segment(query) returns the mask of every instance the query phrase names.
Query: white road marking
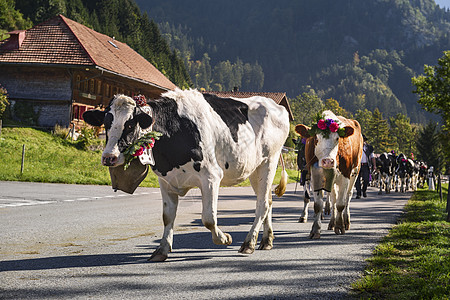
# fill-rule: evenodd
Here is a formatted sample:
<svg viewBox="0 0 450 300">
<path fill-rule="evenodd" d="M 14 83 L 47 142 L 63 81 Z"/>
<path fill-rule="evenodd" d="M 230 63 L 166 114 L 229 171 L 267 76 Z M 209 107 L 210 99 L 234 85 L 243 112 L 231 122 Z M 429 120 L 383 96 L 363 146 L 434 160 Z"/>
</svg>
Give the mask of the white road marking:
<svg viewBox="0 0 450 300">
<path fill-rule="evenodd" d="M 56 203 L 59 201 L 51 201 L 35 200 L 19 199 L 15 199 L 11 198 L 5 199 L 0 198 L 0 208 L 17 207 L 23 206 L 40 205 L 45 204 Z M 86 197 L 82 197 L 74 199 L 70 199 L 60 200 L 60 202 L 69 202 L 84 201 L 88 201 L 106 199 L 110 199 L 122 197 L 136 196 L 154 194 L 159 192 L 158 190 L 154 192 L 146 192 L 136 193 L 132 195 L 125 194 L 109 195 L 104 196 Z"/>
</svg>

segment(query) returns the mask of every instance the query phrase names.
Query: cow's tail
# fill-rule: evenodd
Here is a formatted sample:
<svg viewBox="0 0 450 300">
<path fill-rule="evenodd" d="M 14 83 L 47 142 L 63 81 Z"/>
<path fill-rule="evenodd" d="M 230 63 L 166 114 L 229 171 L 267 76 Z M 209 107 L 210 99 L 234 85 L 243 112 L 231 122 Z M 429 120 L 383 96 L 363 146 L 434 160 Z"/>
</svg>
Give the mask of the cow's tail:
<svg viewBox="0 0 450 300">
<path fill-rule="evenodd" d="M 277 196 L 280 197 L 285 193 L 288 179 L 288 175 L 285 168 L 285 165 L 282 154 L 280 154 L 280 156 L 282 167 L 281 178 L 280 182 L 274 191 Z"/>
</svg>

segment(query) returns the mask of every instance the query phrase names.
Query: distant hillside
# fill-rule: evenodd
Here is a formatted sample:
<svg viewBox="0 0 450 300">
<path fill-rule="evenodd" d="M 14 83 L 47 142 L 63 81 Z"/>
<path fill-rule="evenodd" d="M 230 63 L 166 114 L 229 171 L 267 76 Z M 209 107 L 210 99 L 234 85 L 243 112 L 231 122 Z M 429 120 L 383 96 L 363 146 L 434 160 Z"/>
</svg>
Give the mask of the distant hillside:
<svg viewBox="0 0 450 300">
<path fill-rule="evenodd" d="M 412 94 L 411 77 L 418 73 L 422 73 L 424 64 L 435 64 L 438 58 L 442 56 L 442 51 L 450 49 L 450 11 L 439 8 L 433 0 L 373 0 L 369 1 L 353 0 L 315 0 L 245 1 L 229 0 L 225 1 L 213 0 L 180 1 L 175 0 L 136 0 L 137 4 L 159 24 L 163 35 L 168 39 L 171 46 L 177 48 L 187 64 L 195 62 L 196 69 L 189 68 L 192 81 L 199 87 L 230 87 L 224 84 L 218 86 L 214 77 L 214 69 L 226 75 L 224 62 L 228 62 L 228 69 L 243 76 L 243 66 L 247 63 L 247 71 L 251 67 L 260 66 L 259 79 L 263 81 L 260 91 L 286 91 L 289 97 L 294 97 L 305 91 L 313 90 L 324 99 L 331 97 L 338 100 L 343 107 L 353 112 L 362 106 L 371 109 L 378 107 L 387 118 L 398 112 L 407 113 L 413 122 L 425 122 L 426 116 L 417 103 L 416 95 Z M 248 85 L 241 79 L 241 89 L 256 90 L 257 84 Z M 220 64 L 222 69 L 215 67 Z"/>
</svg>

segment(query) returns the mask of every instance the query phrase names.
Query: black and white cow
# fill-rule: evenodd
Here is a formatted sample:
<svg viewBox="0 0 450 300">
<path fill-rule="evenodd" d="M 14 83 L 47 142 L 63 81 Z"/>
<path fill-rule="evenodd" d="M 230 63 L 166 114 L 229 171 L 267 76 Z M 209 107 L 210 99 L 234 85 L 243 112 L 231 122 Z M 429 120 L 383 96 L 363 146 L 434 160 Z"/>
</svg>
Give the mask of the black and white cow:
<svg viewBox="0 0 450 300">
<path fill-rule="evenodd" d="M 400 187 L 400 192 L 405 193 L 403 192 L 407 192 L 412 180 L 413 180 L 414 166 L 414 162 L 410 159 L 407 158 L 405 154 L 401 153 L 397 156 L 396 162 L 397 160 L 397 167 L 396 174 L 397 174 Z M 396 191 L 398 191 L 398 185 L 396 185 Z"/>
<path fill-rule="evenodd" d="M 262 97 L 255 97 L 244 99 L 220 98 L 214 95 L 202 94 L 195 90 L 181 90 L 177 89 L 163 94 L 160 99 L 147 101 L 152 111 L 150 115 L 142 111 L 132 98 L 122 95 L 115 96 L 105 111 L 93 110 L 85 112 L 83 116 L 85 121 L 94 126 L 105 125 L 107 141 L 102 157 L 102 165 L 123 169 L 124 159 L 123 150 L 141 135 L 141 131 L 151 126 L 153 130 L 163 134 L 153 147 L 154 164 L 151 169 L 158 175 L 163 202 L 164 233 L 159 246 L 150 257 L 150 261 L 165 261 L 172 248 L 174 223 L 179 196 L 184 196 L 191 188 L 199 187 L 202 195 L 202 223 L 211 231 L 214 244 L 229 245 L 233 242 L 230 234 L 222 232 L 217 225 L 217 202 L 220 185 L 229 186 L 234 185 L 248 178 L 257 196 L 255 220 L 239 252 L 247 254 L 253 253 L 257 242 L 259 230 L 263 224 L 264 229 L 259 249 L 271 249 L 273 240 L 272 219 L 272 184 L 283 145 L 289 133 L 289 120 L 287 110 L 270 99 Z M 284 192 L 286 182 L 282 180 L 280 189 Z"/>
<path fill-rule="evenodd" d="M 428 172 L 428 167 L 426 163 L 422 161 L 421 161 L 417 163 L 419 163 L 418 182 L 418 187 L 423 188 L 426 182 L 427 182 Z"/>
<path fill-rule="evenodd" d="M 386 193 L 390 193 L 390 192 L 394 178 L 395 172 L 394 166 L 395 158 L 391 153 L 383 153 L 377 157 L 376 162 L 378 174 L 377 178 L 378 180 L 379 190 L 378 194 L 382 194 L 383 186 Z"/>
</svg>

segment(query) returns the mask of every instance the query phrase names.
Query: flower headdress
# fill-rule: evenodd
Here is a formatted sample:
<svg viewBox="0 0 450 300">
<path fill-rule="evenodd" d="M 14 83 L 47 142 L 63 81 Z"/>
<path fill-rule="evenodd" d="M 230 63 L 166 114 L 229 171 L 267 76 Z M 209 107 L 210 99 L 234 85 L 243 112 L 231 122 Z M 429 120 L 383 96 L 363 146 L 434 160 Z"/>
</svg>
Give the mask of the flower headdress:
<svg viewBox="0 0 450 300">
<path fill-rule="evenodd" d="M 135 101 L 137 106 L 142 106 L 140 107 L 147 105 L 147 103 L 146 99 L 144 95 L 138 94 L 140 95 L 137 95 L 133 96 L 133 100 Z"/>
<path fill-rule="evenodd" d="M 326 138 L 328 138 L 331 131 L 332 132 L 337 132 L 340 137 L 344 137 L 345 135 L 345 129 L 341 124 L 339 120 L 327 119 L 322 115 L 321 114 L 317 114 L 315 118 L 315 122 L 311 127 L 309 131 L 310 135 L 312 136 L 320 133 L 321 134 Z"/>
</svg>

